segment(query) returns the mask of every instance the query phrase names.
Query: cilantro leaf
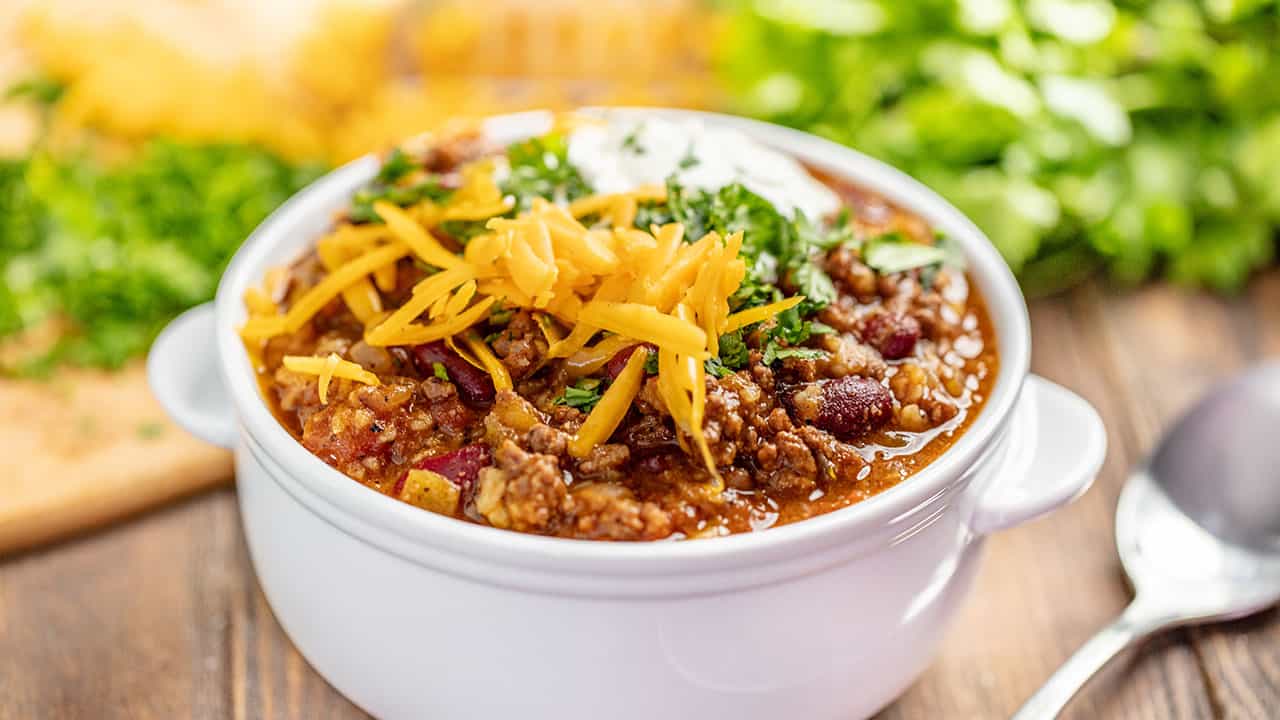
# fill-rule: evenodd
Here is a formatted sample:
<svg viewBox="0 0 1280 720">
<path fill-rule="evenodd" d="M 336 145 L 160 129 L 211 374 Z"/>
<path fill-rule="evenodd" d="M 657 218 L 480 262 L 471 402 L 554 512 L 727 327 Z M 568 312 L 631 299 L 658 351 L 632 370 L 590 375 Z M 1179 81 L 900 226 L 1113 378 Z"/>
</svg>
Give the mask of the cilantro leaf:
<svg viewBox="0 0 1280 720">
<path fill-rule="evenodd" d="M 510 175 L 500 184 L 504 194 L 514 196 L 516 203 L 513 213 L 529 208 L 535 196 L 552 200 L 571 201 L 591 193 L 592 189 L 574 166 L 568 161 L 568 144 L 566 138 L 558 133 L 550 133 L 542 136 L 531 138 L 511 144 L 507 149 L 507 157 L 510 167 Z"/>
<path fill-rule="evenodd" d="M 892 274 L 944 263 L 950 257 L 946 249 L 936 245 L 929 245 L 910 240 L 897 233 L 893 233 L 870 239 L 864 245 L 862 251 L 863 260 L 867 265 L 880 274 Z"/>
<path fill-rule="evenodd" d="M 749 359 L 749 349 L 743 339 L 741 329 L 719 336 L 719 360 L 727 367 L 733 369 L 740 369 L 747 366 Z"/>
<path fill-rule="evenodd" d="M 0 292 L 0 338 L 53 321 L 65 329 L 51 346 L 25 348 L 22 357 L 0 369 L 0 373 L 45 373 L 65 363 L 113 368 L 143 353 L 166 322 L 184 310 L 211 298 L 226 262 L 253 228 L 283 201 L 320 174 L 320 167 L 289 164 L 262 149 L 236 144 L 196 144 L 159 139 L 148 141 L 127 157 L 109 165 L 94 160 L 90 153 L 53 155 L 39 151 L 27 157 L 0 162 Z"/>
<path fill-rule="evenodd" d="M 646 358 L 644 365 L 644 370 L 647 375 L 656 375 L 659 371 L 658 353 L 654 352 L 650 352 Z"/>
<path fill-rule="evenodd" d="M 749 364 L 750 350 L 743 338 L 741 329 L 721 335 L 719 339 L 719 356 L 708 359 L 704 364 L 706 371 L 716 377 L 724 377 L 739 369 L 745 368 Z"/>
<path fill-rule="evenodd" d="M 386 201 L 401 207 L 408 207 L 424 200 L 440 202 L 448 198 L 453 191 L 441 185 L 438 177 L 432 176 L 412 186 L 382 185 L 376 182 L 356 192 L 353 198 L 348 217 L 354 223 L 381 223 L 383 219 L 374 211 L 373 204 L 379 201 Z"/>
<path fill-rule="evenodd" d="M 826 352 L 820 349 L 785 347 L 772 342 L 766 346 L 762 360 L 766 365 L 770 365 L 779 360 L 790 358 L 803 359 L 818 359 L 826 356 Z"/>
<path fill-rule="evenodd" d="M 603 383 L 600 379 L 590 378 L 585 378 L 577 381 L 574 385 L 565 387 L 561 395 L 554 400 L 555 404 L 564 405 L 576 408 L 584 412 L 589 413 L 599 401 L 602 395 L 601 390 Z"/>
<path fill-rule="evenodd" d="M 639 125 L 624 137 L 619 148 L 628 151 L 634 155 L 641 156 L 646 154 L 646 148 L 639 143 L 639 134 L 642 130 L 643 124 Z"/>
<path fill-rule="evenodd" d="M 400 148 L 396 147 L 389 153 L 374 181 L 385 184 L 393 183 L 409 173 L 416 167 L 412 158 Z"/>
<path fill-rule="evenodd" d="M 432 367 L 433 375 L 438 379 L 448 382 L 450 379 L 447 369 L 443 363 L 439 362 L 433 362 Z"/>
</svg>

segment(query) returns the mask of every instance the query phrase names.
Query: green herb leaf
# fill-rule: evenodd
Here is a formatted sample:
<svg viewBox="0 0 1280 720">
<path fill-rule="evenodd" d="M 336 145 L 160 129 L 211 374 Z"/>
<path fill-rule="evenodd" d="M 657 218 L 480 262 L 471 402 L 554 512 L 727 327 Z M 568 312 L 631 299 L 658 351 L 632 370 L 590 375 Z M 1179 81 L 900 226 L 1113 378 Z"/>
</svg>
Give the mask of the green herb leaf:
<svg viewBox="0 0 1280 720">
<path fill-rule="evenodd" d="M 928 245 L 907 239 L 896 233 L 870 239 L 864 244 L 862 252 L 864 263 L 880 274 L 893 274 L 933 265 L 940 265 L 948 259 L 949 255 L 946 249 L 935 245 Z"/>
<path fill-rule="evenodd" d="M 749 361 L 749 348 L 744 341 L 741 329 L 733 332 L 721 335 L 719 339 L 719 360 L 727 367 L 734 370 L 746 367 Z"/>
<path fill-rule="evenodd" d="M 400 148 L 396 147 L 389 153 L 376 177 L 376 182 L 384 184 L 392 184 L 415 169 L 416 165 L 412 158 Z"/>
<path fill-rule="evenodd" d="M 783 347 L 771 341 L 766 347 L 762 360 L 766 365 L 770 365 L 779 360 L 790 358 L 803 359 L 818 359 L 826 356 L 826 352 L 818 349 L 787 347 Z"/>
<path fill-rule="evenodd" d="M 448 382 L 450 379 L 447 369 L 443 363 L 438 361 L 432 363 L 433 376 L 439 379 Z"/>
<path fill-rule="evenodd" d="M 639 142 L 639 134 L 642 130 L 644 124 L 641 124 L 625 136 L 621 143 L 620 148 L 628 151 L 635 155 L 640 156 L 646 154 L 646 150 Z"/>
<path fill-rule="evenodd" d="M 561 395 L 555 400 L 556 404 L 574 407 L 588 414 L 600 400 L 602 381 L 594 378 L 586 378 L 578 381 L 573 386 L 566 386 Z"/>
<path fill-rule="evenodd" d="M 568 161 L 568 143 L 563 135 L 555 133 L 540 136 L 514 143 L 507 148 L 507 157 L 510 167 L 510 173 L 500 186 L 504 194 L 513 196 L 517 202 L 513 212 L 529 208 L 534 197 L 560 201 L 571 201 L 589 194 L 593 191 L 574 166 Z"/>
<path fill-rule="evenodd" d="M 51 155 L 40 151 L 24 159 L 0 161 L 0 338 L 56 320 L 68 327 L 51 347 L 36 348 L 0 373 L 44 373 L 64 364 L 116 367 L 145 352 L 157 332 L 175 315 L 212 297 L 223 268 L 245 237 L 277 206 L 319 174 L 320 167 L 291 165 L 262 150 L 241 144 L 202 145 L 153 139 L 119 162 L 104 166 L 86 154 Z"/>
<path fill-rule="evenodd" d="M 677 167 L 681 170 L 686 170 L 695 167 L 700 163 L 693 151 L 693 145 L 691 142 L 685 153 L 680 160 Z"/>
<path fill-rule="evenodd" d="M 647 375 L 656 375 L 659 371 L 658 353 L 654 352 L 650 352 L 647 356 L 644 365 L 644 370 Z"/>
<path fill-rule="evenodd" d="M 395 185 L 383 185 L 377 182 L 356 192 L 353 198 L 348 217 L 354 223 L 381 223 L 382 219 L 374 210 L 373 206 L 375 202 L 386 201 L 401 207 L 408 207 L 424 200 L 439 202 L 446 200 L 454 191 L 442 186 L 438 177 L 431 176 L 414 185 L 406 187 Z"/>
</svg>

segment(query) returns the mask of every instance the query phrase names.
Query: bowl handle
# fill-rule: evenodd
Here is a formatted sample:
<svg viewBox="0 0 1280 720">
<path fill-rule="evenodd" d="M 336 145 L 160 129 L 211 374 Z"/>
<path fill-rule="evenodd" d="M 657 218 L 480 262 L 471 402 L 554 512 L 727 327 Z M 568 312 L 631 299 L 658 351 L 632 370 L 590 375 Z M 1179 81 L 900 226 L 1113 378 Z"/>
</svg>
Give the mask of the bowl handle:
<svg viewBox="0 0 1280 720">
<path fill-rule="evenodd" d="M 225 448 L 233 447 L 237 434 L 236 418 L 220 375 L 215 337 L 215 316 L 213 303 L 206 303 L 189 310 L 170 322 L 156 339 L 147 357 L 147 378 L 153 393 L 169 416 L 179 425 L 198 438 Z"/>
<path fill-rule="evenodd" d="M 1095 409 L 1085 400 L 1069 390 L 1035 375 L 1030 375 L 1024 384 L 1011 420 L 1009 453 L 991 483 L 982 488 L 970 520 L 970 527 L 975 533 L 986 534 L 1013 527 L 1043 515 L 1074 500 L 1088 489 L 1102 465 L 1107 445 L 1105 427 Z"/>
</svg>

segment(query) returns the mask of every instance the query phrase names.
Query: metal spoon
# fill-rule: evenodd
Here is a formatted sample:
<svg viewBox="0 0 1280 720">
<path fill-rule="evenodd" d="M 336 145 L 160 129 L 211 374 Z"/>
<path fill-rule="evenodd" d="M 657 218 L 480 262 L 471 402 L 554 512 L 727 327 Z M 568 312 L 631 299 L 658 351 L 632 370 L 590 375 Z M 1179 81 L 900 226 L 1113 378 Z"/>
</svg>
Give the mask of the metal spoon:
<svg viewBox="0 0 1280 720">
<path fill-rule="evenodd" d="M 1121 561 L 1136 595 L 1120 617 L 1089 640 L 1015 713 L 1013 720 L 1054 719 L 1080 688 L 1116 654 L 1161 630 L 1184 625 L 1236 619 L 1264 610 L 1280 601 L 1280 363 L 1271 363 L 1254 369 L 1218 387 L 1181 418 L 1164 437 L 1147 463 L 1132 474 L 1122 491 L 1117 508 L 1116 539 Z"/>
</svg>

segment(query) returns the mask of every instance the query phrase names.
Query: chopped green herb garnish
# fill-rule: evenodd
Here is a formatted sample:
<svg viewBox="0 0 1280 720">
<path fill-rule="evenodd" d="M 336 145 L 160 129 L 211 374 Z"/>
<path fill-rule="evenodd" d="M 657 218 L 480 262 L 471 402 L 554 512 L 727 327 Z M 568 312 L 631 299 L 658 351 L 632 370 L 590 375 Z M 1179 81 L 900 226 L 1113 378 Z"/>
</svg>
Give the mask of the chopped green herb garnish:
<svg viewBox="0 0 1280 720">
<path fill-rule="evenodd" d="M 639 142 L 639 135 L 644 125 L 639 125 L 623 138 L 620 147 L 621 149 L 629 151 L 633 154 L 638 155 L 644 155 L 647 151 Z"/>
<path fill-rule="evenodd" d="M 719 352 L 718 361 L 731 370 L 741 369 L 747 366 L 749 359 L 749 349 L 743 339 L 741 329 L 733 332 L 721 335 L 719 339 Z"/>
<path fill-rule="evenodd" d="M 400 148 L 398 147 L 393 149 L 384 162 L 376 178 L 377 183 L 390 184 L 395 182 L 417 167 L 412 158 Z"/>
<path fill-rule="evenodd" d="M 51 346 L 32 349 L 20 359 L 0 369 L 0 373 L 43 374 L 63 364 L 116 367 L 144 353 L 165 323 L 188 308 L 211 299 L 224 266 L 241 242 L 272 210 L 321 173 L 319 167 L 290 165 L 264 150 L 236 144 L 203 145 L 151 139 L 126 158 L 109 166 L 94 160 L 88 152 L 53 155 L 40 150 L 25 158 L 0 160 L 0 341 L 15 333 L 54 322 L 66 327 Z"/>
<path fill-rule="evenodd" d="M 764 352 L 762 361 L 767 365 L 771 364 L 778 360 L 790 358 L 803 359 L 818 359 L 826 356 L 826 352 L 818 349 L 804 348 L 782 347 L 770 341 Z"/>
<path fill-rule="evenodd" d="M 385 201 L 401 207 L 408 207 L 424 200 L 439 202 L 446 200 L 453 191 L 441 185 L 438 177 L 431 176 L 412 186 L 384 185 L 376 182 L 356 192 L 348 216 L 353 223 L 381 223 L 382 219 L 373 209 L 374 202 Z"/>
<path fill-rule="evenodd" d="M 693 145 L 691 142 L 685 153 L 680 160 L 677 167 L 681 170 L 685 170 L 690 169 L 698 165 L 699 161 L 693 151 Z"/>
<path fill-rule="evenodd" d="M 433 376 L 439 379 L 448 382 L 450 379 L 447 369 L 443 363 L 438 361 L 432 363 Z"/>
<path fill-rule="evenodd" d="M 658 353 L 654 352 L 650 352 L 646 358 L 644 365 L 644 370 L 647 375 L 656 375 L 659 371 L 659 366 Z"/>
<path fill-rule="evenodd" d="M 510 167 L 510 175 L 500 184 L 504 194 L 514 196 L 516 203 L 512 213 L 528 209 L 535 197 L 561 201 L 570 201 L 590 194 L 592 190 L 577 170 L 568 160 L 568 143 L 563 135 L 556 133 L 549 134 L 514 143 L 507 147 L 507 157 Z"/>
<path fill-rule="evenodd" d="M 896 233 L 886 235 L 868 240 L 864 245 L 862 251 L 863 260 L 867 265 L 880 274 L 893 274 L 927 266 L 940 265 L 949 258 L 948 250 L 936 245 L 929 245 L 910 240 Z"/>
<path fill-rule="evenodd" d="M 507 305 L 501 301 L 495 302 L 489 313 L 488 322 L 492 325 L 502 326 L 508 324 L 515 312 L 515 308 Z"/>
<path fill-rule="evenodd" d="M 555 400 L 555 404 L 570 406 L 589 413 L 600 400 L 602 381 L 594 378 L 585 378 L 577 381 L 573 386 L 566 386 L 561 395 Z"/>
</svg>

